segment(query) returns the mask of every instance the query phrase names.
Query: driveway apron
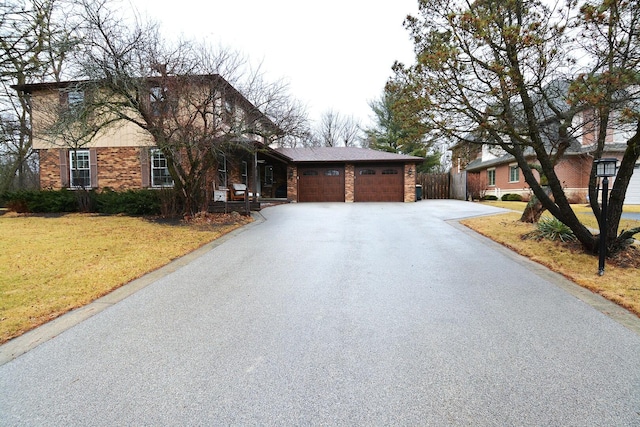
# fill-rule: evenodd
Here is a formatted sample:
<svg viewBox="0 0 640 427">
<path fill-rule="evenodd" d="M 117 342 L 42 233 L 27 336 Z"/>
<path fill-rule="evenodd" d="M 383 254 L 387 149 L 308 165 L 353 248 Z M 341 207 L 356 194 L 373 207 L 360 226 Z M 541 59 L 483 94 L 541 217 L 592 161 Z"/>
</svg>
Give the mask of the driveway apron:
<svg viewBox="0 0 640 427">
<path fill-rule="evenodd" d="M 500 211 L 471 203 L 454 201 L 424 201 L 416 203 L 341 203 L 283 205 L 262 210 L 265 221 L 247 229 L 192 262 L 0 367 L 0 426 L 225 425 L 309 425 L 640 426 L 640 336 L 562 289 L 546 276 L 537 274 L 521 259 L 455 226 L 447 220 Z"/>
</svg>

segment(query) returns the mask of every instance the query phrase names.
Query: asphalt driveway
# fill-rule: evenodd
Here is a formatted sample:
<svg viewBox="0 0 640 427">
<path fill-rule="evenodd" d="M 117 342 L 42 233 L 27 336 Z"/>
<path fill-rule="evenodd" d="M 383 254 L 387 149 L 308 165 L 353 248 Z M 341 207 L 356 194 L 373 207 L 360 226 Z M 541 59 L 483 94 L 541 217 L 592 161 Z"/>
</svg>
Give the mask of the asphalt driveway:
<svg viewBox="0 0 640 427">
<path fill-rule="evenodd" d="M 452 201 L 426 201 L 410 204 L 304 204 L 276 206 L 262 211 L 265 221 L 252 226 L 126 298 L 0 367 L 0 426 L 229 425 L 351 425 L 640 426 L 640 335 L 561 288 L 550 275 L 447 220 L 498 211 L 471 203 Z"/>
</svg>

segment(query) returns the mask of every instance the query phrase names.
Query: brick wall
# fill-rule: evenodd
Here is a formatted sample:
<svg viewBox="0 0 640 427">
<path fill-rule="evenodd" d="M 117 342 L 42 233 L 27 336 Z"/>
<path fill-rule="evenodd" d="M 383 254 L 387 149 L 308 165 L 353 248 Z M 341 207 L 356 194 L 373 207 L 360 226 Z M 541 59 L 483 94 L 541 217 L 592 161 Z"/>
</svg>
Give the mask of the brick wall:
<svg viewBox="0 0 640 427">
<path fill-rule="evenodd" d="M 122 191 L 132 189 L 138 189 L 142 187 L 142 173 L 139 147 L 123 147 L 117 148 L 97 148 L 98 182 L 99 188 L 103 188 L 108 187 L 115 191 Z"/>
<path fill-rule="evenodd" d="M 58 189 L 62 188 L 61 172 L 60 165 L 60 150 L 49 149 L 51 150 L 38 150 L 40 175 L 40 187 L 43 189 Z"/>
<path fill-rule="evenodd" d="M 345 169 L 345 202 L 354 202 L 355 198 L 355 164 L 346 164 Z"/>
<path fill-rule="evenodd" d="M 142 174 L 140 154 L 141 147 L 121 147 L 117 148 L 95 148 L 97 156 L 97 181 L 98 188 L 108 187 L 116 191 L 142 188 Z M 39 153 L 40 165 L 40 184 L 41 188 L 59 189 L 63 187 L 63 180 L 61 166 L 61 151 L 67 152 L 63 155 L 68 158 L 68 151 L 59 149 L 40 149 Z M 64 177 L 64 181 L 68 183 L 68 177 Z"/>
<path fill-rule="evenodd" d="M 404 202 L 416 202 L 416 188 L 415 190 L 417 172 L 414 164 L 404 164 Z M 411 173 L 408 172 L 411 170 Z"/>
</svg>

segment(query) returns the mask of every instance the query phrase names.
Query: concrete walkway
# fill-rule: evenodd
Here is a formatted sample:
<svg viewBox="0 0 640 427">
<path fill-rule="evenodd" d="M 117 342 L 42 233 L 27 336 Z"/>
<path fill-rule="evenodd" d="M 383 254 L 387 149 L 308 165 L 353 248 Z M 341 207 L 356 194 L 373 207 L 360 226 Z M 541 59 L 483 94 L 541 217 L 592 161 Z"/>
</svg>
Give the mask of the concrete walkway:
<svg viewBox="0 0 640 427">
<path fill-rule="evenodd" d="M 305 204 L 277 206 L 263 211 L 265 219 L 134 287 L 138 291 L 120 301 L 107 301 L 76 324 L 71 320 L 57 331 L 23 341 L 28 346 L 7 352 L 16 355 L 29 348 L 34 348 L 0 366 L 0 426 L 212 425 L 597 425 L 640 426 L 640 337 L 637 319 L 540 267 L 457 225 L 453 219 L 499 211 L 476 204 L 452 201 L 425 201 L 412 204 Z"/>
</svg>

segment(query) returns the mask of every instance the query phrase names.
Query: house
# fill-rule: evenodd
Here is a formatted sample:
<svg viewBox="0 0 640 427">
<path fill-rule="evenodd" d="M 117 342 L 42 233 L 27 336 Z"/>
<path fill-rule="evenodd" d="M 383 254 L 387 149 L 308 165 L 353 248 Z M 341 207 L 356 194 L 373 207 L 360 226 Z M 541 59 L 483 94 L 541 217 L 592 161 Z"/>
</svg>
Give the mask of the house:
<svg viewBox="0 0 640 427">
<path fill-rule="evenodd" d="M 415 201 L 415 166 L 422 158 L 355 148 L 320 148 L 272 149 L 269 138 L 257 132 L 236 132 L 223 144 L 216 147 L 216 163 L 204 181 L 207 205 L 224 201 L 235 195 L 248 195 L 255 200 L 280 199 L 294 202 L 327 201 Z M 13 88 L 28 94 L 32 108 L 33 148 L 38 153 L 41 188 L 95 189 L 99 191 L 107 188 L 116 191 L 147 188 L 152 189 L 170 188 L 174 185 L 164 153 L 157 146 L 151 134 L 130 121 L 121 121 L 116 125 L 101 130 L 92 138 L 76 146 L 45 136 L 44 127 L 52 105 L 59 109 L 69 109 L 84 101 L 85 94 L 78 82 L 64 82 L 20 85 Z M 217 128 L 223 133 L 229 130 L 233 123 L 244 121 L 250 116 L 253 123 L 277 133 L 277 127 L 242 95 L 220 76 L 202 76 L 196 87 L 211 85 L 208 93 L 215 94 L 211 108 L 218 111 L 222 121 Z M 149 115 L 162 115 L 166 107 L 162 103 L 166 96 L 167 85 L 149 81 L 147 94 Z M 231 194 L 234 184 L 246 190 Z"/>
<path fill-rule="evenodd" d="M 514 157 L 496 146 L 470 142 L 460 142 L 451 147 L 453 165 L 460 164 L 467 173 L 468 181 L 474 177 L 473 181 L 482 185 L 484 195 L 495 196 L 499 198 L 508 193 L 514 193 L 523 196 L 524 200 L 528 200 L 532 193 L 521 172 Z M 555 166 L 555 171 L 563 186 L 568 199 L 574 203 L 586 203 L 588 195 L 588 188 L 595 146 L 596 130 L 593 121 L 594 113 L 588 110 L 583 110 L 574 116 L 573 127 L 577 131 L 568 148 Z M 607 130 L 603 158 L 613 158 L 622 159 L 627 141 L 635 132 L 633 128 L 619 124 Z M 625 204 L 640 204 L 640 164 L 637 164 L 626 194 Z M 541 121 L 546 130 L 542 136 L 548 138 L 545 145 L 550 147 L 555 144 L 550 135 L 557 135 L 557 125 L 553 120 Z M 534 152 L 530 148 L 524 151 L 528 162 L 534 164 L 537 160 Z M 566 90 L 565 81 L 557 84 L 552 90 Z M 539 115 L 543 117 L 545 113 L 541 111 Z"/>
</svg>

